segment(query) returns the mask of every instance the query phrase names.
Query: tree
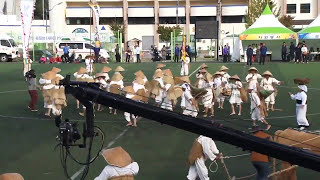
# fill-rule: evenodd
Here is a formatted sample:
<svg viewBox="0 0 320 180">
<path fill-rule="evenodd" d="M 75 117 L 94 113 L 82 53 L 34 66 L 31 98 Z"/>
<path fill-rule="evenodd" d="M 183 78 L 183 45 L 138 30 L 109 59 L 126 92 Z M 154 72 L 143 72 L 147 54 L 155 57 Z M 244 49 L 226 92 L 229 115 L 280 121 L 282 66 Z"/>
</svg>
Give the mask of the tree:
<svg viewBox="0 0 320 180">
<path fill-rule="evenodd" d="M 171 32 L 175 32 L 175 37 L 179 36 L 181 34 L 182 30 L 180 26 L 179 25 L 177 26 L 172 27 L 164 26 L 159 26 L 158 29 L 157 33 L 160 34 L 160 40 L 164 42 L 170 42 L 171 38 Z"/>
<path fill-rule="evenodd" d="M 279 20 L 283 25 L 292 30 L 293 30 L 293 19 L 295 18 L 289 15 L 284 15 L 286 16 L 281 16 L 279 19 Z"/>
<path fill-rule="evenodd" d="M 117 21 L 113 21 L 109 26 L 110 26 L 110 28 L 114 35 L 114 37 L 118 39 L 119 38 L 118 36 L 118 32 L 119 30 L 121 34 L 122 32 L 122 38 L 124 33 L 124 29 L 122 25 L 123 24 L 119 24 Z"/>
<path fill-rule="evenodd" d="M 246 24 L 246 28 L 249 28 L 257 19 L 261 15 L 267 4 L 268 3 L 270 7 L 271 10 L 276 17 L 279 17 L 281 9 L 276 7 L 277 4 L 272 0 L 250 0 L 250 2 L 247 10 L 245 16 Z"/>
</svg>

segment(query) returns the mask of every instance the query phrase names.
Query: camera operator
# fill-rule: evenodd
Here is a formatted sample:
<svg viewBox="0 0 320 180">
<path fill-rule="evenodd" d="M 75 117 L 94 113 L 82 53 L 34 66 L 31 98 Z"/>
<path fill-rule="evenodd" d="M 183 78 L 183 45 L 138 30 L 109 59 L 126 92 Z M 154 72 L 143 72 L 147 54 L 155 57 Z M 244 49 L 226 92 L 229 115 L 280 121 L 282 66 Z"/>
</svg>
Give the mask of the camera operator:
<svg viewBox="0 0 320 180">
<path fill-rule="evenodd" d="M 27 72 L 25 76 L 27 80 L 28 86 L 29 94 L 31 98 L 31 100 L 28 106 L 29 109 L 34 112 L 38 111 L 35 107 L 36 104 L 38 99 L 37 88 L 41 88 L 40 87 L 37 83 L 35 71 L 32 68 L 31 70 Z"/>
</svg>

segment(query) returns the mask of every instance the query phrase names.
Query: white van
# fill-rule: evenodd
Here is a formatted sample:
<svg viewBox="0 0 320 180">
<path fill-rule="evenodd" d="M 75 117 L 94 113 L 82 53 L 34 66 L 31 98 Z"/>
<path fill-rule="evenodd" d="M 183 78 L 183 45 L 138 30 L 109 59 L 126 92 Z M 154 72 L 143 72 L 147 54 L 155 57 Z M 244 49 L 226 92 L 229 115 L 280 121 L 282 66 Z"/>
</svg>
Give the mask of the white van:
<svg viewBox="0 0 320 180">
<path fill-rule="evenodd" d="M 80 59 L 84 59 L 86 56 L 94 54 L 93 47 L 95 47 L 88 42 L 78 41 L 64 41 L 56 44 L 56 54 L 60 56 L 61 56 L 64 54 L 63 49 L 66 45 L 67 43 L 69 47 L 69 55 L 70 57 L 72 53 L 75 52 L 75 56 L 76 60 L 79 56 L 83 57 Z M 101 49 L 100 51 L 100 55 L 105 58 L 108 59 L 110 58 L 109 54 L 106 49 Z"/>
<path fill-rule="evenodd" d="M 0 34 L 0 62 L 2 62 L 11 61 L 16 58 L 19 57 L 18 47 L 14 40 L 9 36 L 5 34 Z"/>
</svg>

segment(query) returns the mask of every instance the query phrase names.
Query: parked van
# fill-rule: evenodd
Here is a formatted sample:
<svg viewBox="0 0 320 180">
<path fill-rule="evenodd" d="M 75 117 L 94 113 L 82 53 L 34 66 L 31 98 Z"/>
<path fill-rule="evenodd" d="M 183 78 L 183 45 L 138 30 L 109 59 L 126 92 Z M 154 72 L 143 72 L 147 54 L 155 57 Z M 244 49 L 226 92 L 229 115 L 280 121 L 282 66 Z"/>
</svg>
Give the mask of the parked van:
<svg viewBox="0 0 320 180">
<path fill-rule="evenodd" d="M 78 41 L 63 41 L 56 44 L 56 54 L 60 56 L 61 56 L 64 54 L 63 49 L 66 45 L 67 43 L 69 47 L 69 55 L 70 57 L 72 53 L 75 52 L 75 59 L 79 58 L 84 59 L 86 56 L 94 54 L 93 48 L 95 47 L 88 42 Z M 103 49 L 100 50 L 100 55 L 108 60 L 110 57 L 108 53 L 107 50 Z"/>
<path fill-rule="evenodd" d="M 5 34 L 0 34 L 0 62 L 4 62 L 11 61 L 16 58 L 19 57 L 18 47 L 14 40 L 9 36 Z"/>
</svg>

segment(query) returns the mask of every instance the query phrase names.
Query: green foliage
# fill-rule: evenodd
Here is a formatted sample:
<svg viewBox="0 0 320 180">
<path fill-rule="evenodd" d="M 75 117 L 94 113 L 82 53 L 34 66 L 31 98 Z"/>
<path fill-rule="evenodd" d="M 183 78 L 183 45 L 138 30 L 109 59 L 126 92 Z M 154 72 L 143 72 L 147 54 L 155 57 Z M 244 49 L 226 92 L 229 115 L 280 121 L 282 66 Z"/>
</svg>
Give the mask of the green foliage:
<svg viewBox="0 0 320 180">
<path fill-rule="evenodd" d="M 175 37 L 179 36 L 181 34 L 182 30 L 180 26 L 169 27 L 167 26 L 159 26 L 158 29 L 157 33 L 160 35 L 160 40 L 163 42 L 170 42 L 171 38 L 171 32 L 175 32 Z"/>
<path fill-rule="evenodd" d="M 113 33 L 115 38 L 117 39 L 119 38 L 118 36 L 118 32 L 119 30 L 121 34 L 122 32 L 122 37 L 124 37 L 123 34 L 124 34 L 124 30 L 123 25 L 117 22 L 118 21 L 114 21 L 109 25 L 111 30 Z"/>
<path fill-rule="evenodd" d="M 249 28 L 260 16 L 265 8 L 268 2 L 271 10 L 276 17 L 279 17 L 281 9 L 276 7 L 277 4 L 272 0 L 251 0 L 249 4 L 248 9 L 245 15 L 246 23 L 246 28 Z"/>
<path fill-rule="evenodd" d="M 279 21 L 285 26 L 290 29 L 293 30 L 293 19 L 295 18 L 289 15 L 286 15 L 284 16 L 279 17 Z"/>
</svg>

